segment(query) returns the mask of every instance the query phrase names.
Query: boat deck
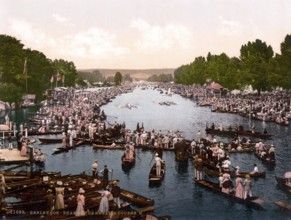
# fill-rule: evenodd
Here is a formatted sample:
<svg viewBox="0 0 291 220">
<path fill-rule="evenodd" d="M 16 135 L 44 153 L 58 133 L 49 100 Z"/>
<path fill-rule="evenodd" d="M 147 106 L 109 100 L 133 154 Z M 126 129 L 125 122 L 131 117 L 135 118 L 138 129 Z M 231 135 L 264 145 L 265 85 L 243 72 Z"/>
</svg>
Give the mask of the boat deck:
<svg viewBox="0 0 291 220">
<path fill-rule="evenodd" d="M 24 163 L 29 161 L 29 157 L 27 156 L 20 156 L 20 151 L 17 149 L 11 149 L 13 150 L 5 149 L 0 149 L 0 155 L 1 161 L 0 159 L 0 164 L 7 164 L 20 163 Z"/>
</svg>

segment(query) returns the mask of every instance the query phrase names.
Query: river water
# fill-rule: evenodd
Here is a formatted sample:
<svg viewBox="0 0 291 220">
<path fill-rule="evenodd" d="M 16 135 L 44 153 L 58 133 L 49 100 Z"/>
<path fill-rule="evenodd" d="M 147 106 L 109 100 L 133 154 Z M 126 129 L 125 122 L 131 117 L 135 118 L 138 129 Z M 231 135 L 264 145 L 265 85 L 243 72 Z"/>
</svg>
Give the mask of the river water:
<svg viewBox="0 0 291 220">
<path fill-rule="evenodd" d="M 188 139 L 196 138 L 197 131 L 202 130 L 202 136 L 205 137 L 205 125 L 213 122 L 217 124 L 221 123 L 226 127 L 242 124 L 246 130 L 255 122 L 257 131 L 261 131 L 266 127 L 269 133 L 273 134 L 273 138 L 264 142 L 272 143 L 276 148 L 276 157 L 277 163 L 274 169 L 267 167 L 252 154 L 231 154 L 232 166 L 239 166 L 243 171 L 252 170 L 254 162 L 258 165 L 259 170 L 266 170 L 266 177 L 251 181 L 253 194 L 264 200 L 264 211 L 254 210 L 233 202 L 221 196 L 199 186 L 193 182 L 194 170 L 190 158 L 187 164 L 176 162 L 173 152 L 164 152 L 163 158 L 167 165 L 165 179 L 159 187 L 148 187 L 148 174 L 152 164 L 153 152 L 136 149 L 138 157 L 135 166 L 128 170 L 123 170 L 120 161 L 123 151 L 95 150 L 89 145 L 77 148 L 66 153 L 51 155 L 53 151 L 59 145 L 38 145 L 46 155 L 45 171 L 60 171 L 64 174 L 77 174 L 90 169 L 92 162 L 98 158 L 100 169 L 106 164 L 112 171 L 110 178 L 119 179 L 121 187 L 151 198 L 155 199 L 156 215 L 169 215 L 174 219 L 291 219 L 291 214 L 281 209 L 272 203 L 278 200 L 282 200 L 291 204 L 291 194 L 280 189 L 276 184 L 275 175 L 282 176 L 286 171 L 291 170 L 291 137 L 290 126 L 286 127 L 275 124 L 258 121 L 252 121 L 234 114 L 217 113 L 211 112 L 210 107 L 199 107 L 194 100 L 182 98 L 178 95 L 168 96 L 156 90 L 137 87 L 133 92 L 120 95 L 102 108 L 108 116 L 108 122 L 126 123 L 126 127 L 132 130 L 136 129 L 137 123 L 143 123 L 145 130 L 180 131 Z M 25 109 L 10 113 L 12 120 L 19 122 L 31 116 L 30 109 Z M 169 101 L 176 104 L 168 106 L 158 104 L 164 101 Z M 128 103 L 135 107 L 130 108 L 123 107 Z M 228 140 L 215 137 L 219 140 L 224 141 Z"/>
</svg>

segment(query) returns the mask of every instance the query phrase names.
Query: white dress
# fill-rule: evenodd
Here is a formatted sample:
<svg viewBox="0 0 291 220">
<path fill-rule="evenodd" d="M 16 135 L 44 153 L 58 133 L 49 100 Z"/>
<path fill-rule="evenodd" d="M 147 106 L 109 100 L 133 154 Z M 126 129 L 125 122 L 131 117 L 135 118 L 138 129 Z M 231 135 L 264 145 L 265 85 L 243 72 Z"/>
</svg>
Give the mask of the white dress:
<svg viewBox="0 0 291 220">
<path fill-rule="evenodd" d="M 108 198 L 110 194 L 110 192 L 106 190 L 102 193 L 102 199 L 101 199 L 98 212 L 103 213 L 105 213 L 109 211 L 109 202 Z"/>
<path fill-rule="evenodd" d="M 75 216 L 85 216 L 84 206 L 85 204 L 85 196 L 82 194 L 78 194 L 77 199 L 77 206 L 75 214 Z"/>
</svg>

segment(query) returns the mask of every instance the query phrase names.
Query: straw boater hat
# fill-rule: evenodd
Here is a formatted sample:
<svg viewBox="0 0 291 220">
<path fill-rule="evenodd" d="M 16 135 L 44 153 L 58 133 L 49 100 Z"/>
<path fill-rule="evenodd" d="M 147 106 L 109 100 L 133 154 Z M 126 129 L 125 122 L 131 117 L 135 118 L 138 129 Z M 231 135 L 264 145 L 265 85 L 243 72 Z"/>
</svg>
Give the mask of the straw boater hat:
<svg viewBox="0 0 291 220">
<path fill-rule="evenodd" d="M 247 174 L 245 177 L 246 179 L 250 179 L 250 175 Z"/>
<path fill-rule="evenodd" d="M 240 167 L 238 166 L 236 166 L 236 169 L 240 169 Z"/>
<path fill-rule="evenodd" d="M 155 156 L 158 156 L 158 153 L 156 153 Z"/>
<path fill-rule="evenodd" d="M 117 185 L 118 182 L 117 181 L 113 181 L 113 184 L 116 185 Z"/>
<path fill-rule="evenodd" d="M 47 193 L 51 193 L 52 191 L 53 190 L 49 189 L 48 188 Z"/>
<path fill-rule="evenodd" d="M 97 160 L 93 161 L 97 163 L 99 161 Z"/>
<path fill-rule="evenodd" d="M 79 194 L 84 194 L 85 192 L 83 188 L 80 188 L 79 190 Z"/>
</svg>

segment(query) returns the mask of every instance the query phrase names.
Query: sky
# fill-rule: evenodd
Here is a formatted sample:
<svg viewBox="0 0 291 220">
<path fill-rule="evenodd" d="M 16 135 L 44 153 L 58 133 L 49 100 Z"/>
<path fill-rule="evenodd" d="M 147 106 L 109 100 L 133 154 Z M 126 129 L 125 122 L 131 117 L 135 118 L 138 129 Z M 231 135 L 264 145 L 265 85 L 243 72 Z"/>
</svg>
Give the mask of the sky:
<svg viewBox="0 0 291 220">
<path fill-rule="evenodd" d="M 280 53 L 280 45 L 284 40 L 287 34 L 291 34 L 291 0 L 0 0 L 0 33 L 15 37 L 28 48 L 42 52 L 50 59 L 64 59 L 68 61 L 73 61 L 78 69 L 102 68 L 119 69 L 177 68 L 182 65 L 188 64 L 194 61 L 196 57 L 202 56 L 206 57 L 208 52 L 218 55 L 225 52 L 229 57 L 239 57 L 241 46 L 259 39 L 272 47 L 275 53 Z"/>
</svg>

